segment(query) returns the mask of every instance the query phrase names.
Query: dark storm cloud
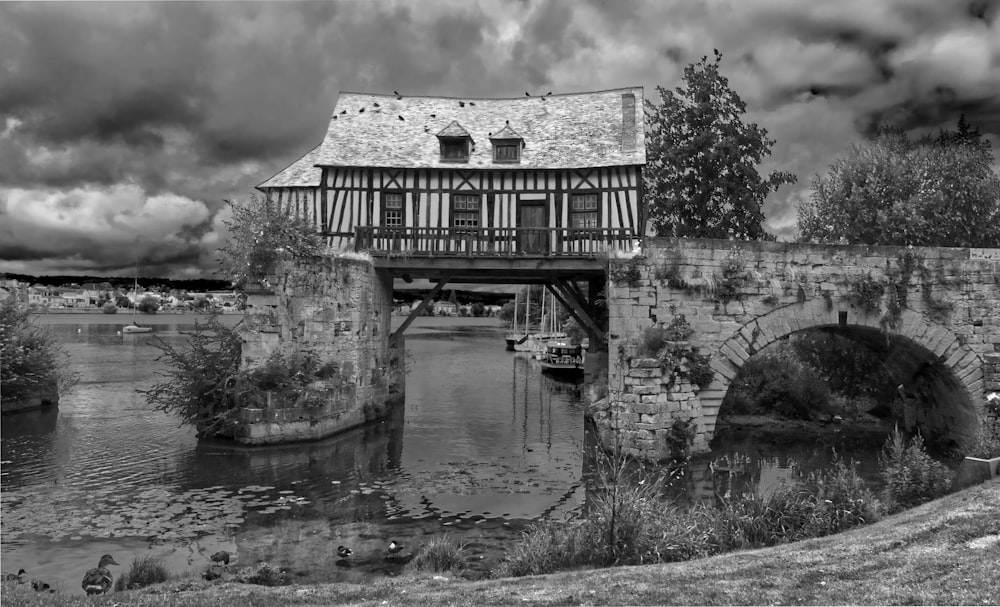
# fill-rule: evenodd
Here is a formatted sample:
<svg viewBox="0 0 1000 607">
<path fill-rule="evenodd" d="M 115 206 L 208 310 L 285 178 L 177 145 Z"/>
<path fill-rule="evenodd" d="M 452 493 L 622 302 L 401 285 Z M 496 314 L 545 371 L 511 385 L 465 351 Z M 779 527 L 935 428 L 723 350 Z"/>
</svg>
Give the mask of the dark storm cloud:
<svg viewBox="0 0 1000 607">
<path fill-rule="evenodd" d="M 1000 150 L 1000 0 L 840 0 L 831 3 L 796 0 L 524 0 L 519 2 L 444 0 L 413 2 L 172 3 L 0 3 L 0 260 L 15 260 L 19 268 L 128 268 L 119 251 L 135 247 L 164 273 L 211 272 L 225 234 L 225 198 L 245 199 L 253 187 L 322 141 L 338 91 L 465 96 L 514 96 L 644 85 L 647 99 L 657 101 L 656 84 L 669 89 L 681 83 L 683 67 L 718 48 L 724 55 L 722 71 L 748 105 L 747 119 L 762 125 L 777 142 L 761 171 L 788 170 L 801 180 L 767 199 L 768 226 L 785 238 L 794 234 L 795 204 L 809 196 L 808 180 L 881 122 L 923 132 L 953 126 L 962 112 Z"/>
</svg>

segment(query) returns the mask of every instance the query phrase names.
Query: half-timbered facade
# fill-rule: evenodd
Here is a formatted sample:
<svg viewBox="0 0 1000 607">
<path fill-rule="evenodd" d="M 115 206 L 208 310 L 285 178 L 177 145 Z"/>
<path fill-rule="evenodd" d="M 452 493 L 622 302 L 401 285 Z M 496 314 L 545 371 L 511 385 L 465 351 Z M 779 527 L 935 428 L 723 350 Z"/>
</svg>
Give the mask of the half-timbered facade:
<svg viewBox="0 0 1000 607">
<path fill-rule="evenodd" d="M 645 232 L 641 172 L 645 158 L 641 86 L 595 92 L 502 99 L 476 99 L 342 93 L 338 98 L 324 141 L 300 159 L 258 187 L 283 209 L 311 219 L 333 246 L 350 245 L 375 252 L 558 255 L 567 255 L 625 244 Z"/>
</svg>

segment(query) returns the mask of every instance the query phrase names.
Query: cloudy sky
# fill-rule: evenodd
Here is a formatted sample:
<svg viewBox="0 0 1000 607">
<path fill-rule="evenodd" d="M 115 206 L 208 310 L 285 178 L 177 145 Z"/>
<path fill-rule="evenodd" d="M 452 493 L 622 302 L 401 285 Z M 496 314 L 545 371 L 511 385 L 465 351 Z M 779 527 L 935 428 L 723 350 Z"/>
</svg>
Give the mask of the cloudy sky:
<svg viewBox="0 0 1000 607">
<path fill-rule="evenodd" d="M 881 122 L 923 133 L 954 125 L 962 112 L 1000 148 L 1000 0 L 525 0 L 515 1 L 425 0 L 417 2 L 127 3 L 0 3 L 0 271 L 40 274 L 130 274 L 139 256 L 144 276 L 211 277 L 216 267 L 216 248 L 225 240 L 226 198 L 246 199 L 254 187 L 319 143 L 339 91 L 460 96 L 519 96 L 526 92 L 576 92 L 642 84 L 647 99 L 658 100 L 657 86 L 677 87 L 684 67 L 717 48 L 723 53 L 723 71 L 748 105 L 748 118 L 766 128 L 777 143 L 764 171 L 780 168 L 800 177 L 767 200 L 767 228 L 785 239 L 793 238 L 796 203 L 809 195 L 809 179 Z"/>
</svg>

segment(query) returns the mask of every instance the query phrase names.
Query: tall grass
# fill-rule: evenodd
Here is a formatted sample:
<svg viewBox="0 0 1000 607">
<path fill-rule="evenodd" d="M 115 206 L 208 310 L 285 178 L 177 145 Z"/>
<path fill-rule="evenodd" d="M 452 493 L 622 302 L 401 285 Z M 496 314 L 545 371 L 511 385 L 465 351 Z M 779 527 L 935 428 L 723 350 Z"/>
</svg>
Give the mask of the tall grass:
<svg viewBox="0 0 1000 607">
<path fill-rule="evenodd" d="M 128 571 L 116 579 L 114 587 L 116 591 L 132 590 L 167 581 L 170 577 L 169 572 L 163 564 L 162 559 L 148 555 L 144 555 L 134 558 Z"/>
<path fill-rule="evenodd" d="M 598 483 L 581 519 L 569 522 L 543 521 L 531 527 L 509 551 L 493 573 L 497 577 L 544 574 L 567 569 L 682 561 L 735 550 L 761 547 L 831 534 L 876 520 L 882 515 L 881 503 L 865 485 L 852 464 L 835 457 L 831 467 L 780 487 L 767 496 L 751 493 L 723 500 L 718 507 L 703 506 L 681 507 L 663 496 L 663 488 L 669 477 L 631 471 L 624 458 L 600 457 L 597 471 Z"/>
<path fill-rule="evenodd" d="M 466 567 L 465 545 L 452 539 L 449 535 L 433 537 L 428 543 L 422 545 L 416 552 L 412 561 L 406 565 L 408 570 L 441 573 L 449 572 L 457 574 L 462 572 Z"/>
<path fill-rule="evenodd" d="M 879 455 L 879 467 L 881 475 L 886 484 L 884 498 L 890 511 L 897 511 L 918 505 L 944 495 L 949 491 L 951 483 L 951 473 L 946 466 L 929 456 L 919 433 L 908 441 L 897 427 L 886 441 Z"/>
</svg>

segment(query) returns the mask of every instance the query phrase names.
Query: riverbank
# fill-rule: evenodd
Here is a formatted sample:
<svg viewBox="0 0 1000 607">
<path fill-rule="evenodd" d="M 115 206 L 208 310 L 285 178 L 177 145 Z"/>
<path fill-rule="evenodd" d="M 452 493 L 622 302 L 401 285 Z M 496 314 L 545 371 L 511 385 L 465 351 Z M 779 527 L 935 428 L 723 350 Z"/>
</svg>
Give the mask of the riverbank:
<svg viewBox="0 0 1000 607">
<path fill-rule="evenodd" d="M 703 605 L 757 604 L 935 604 L 994 605 L 1000 598 L 1000 580 L 995 569 L 1000 552 L 1000 480 L 994 480 L 884 519 L 878 523 L 832 536 L 758 550 L 738 552 L 689 562 L 561 573 L 544 576 L 467 582 L 428 574 L 391 578 L 371 584 L 333 584 L 271 588 L 236 584 L 213 585 L 198 579 L 176 580 L 140 591 L 95 598 L 36 595 L 24 587 L 5 587 L 4 604 L 16 606 L 52 605 L 61 606 L 90 605 L 206 607 L 210 605 L 256 606 L 303 605 L 531 605 L 680 604 Z"/>
</svg>

